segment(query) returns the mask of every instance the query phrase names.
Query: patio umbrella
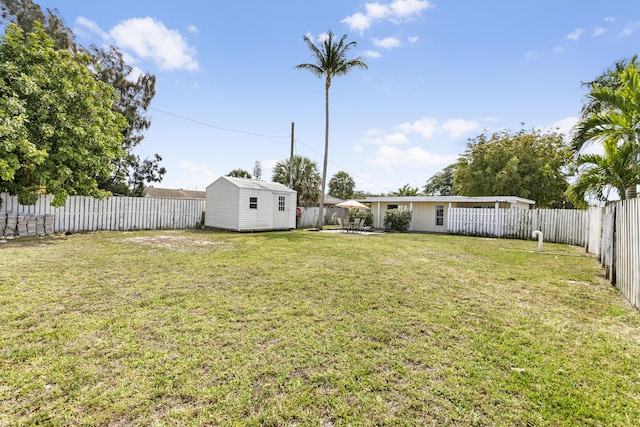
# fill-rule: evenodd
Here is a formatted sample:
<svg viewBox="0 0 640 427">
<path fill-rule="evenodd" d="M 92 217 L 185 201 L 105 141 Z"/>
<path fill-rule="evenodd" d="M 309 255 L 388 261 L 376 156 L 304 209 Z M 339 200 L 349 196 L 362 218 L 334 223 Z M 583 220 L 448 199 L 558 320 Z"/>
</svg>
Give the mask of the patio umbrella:
<svg viewBox="0 0 640 427">
<path fill-rule="evenodd" d="M 336 204 L 335 206 L 337 207 L 348 208 L 369 209 L 369 207 L 355 200 L 351 199 L 344 201 Z"/>
</svg>

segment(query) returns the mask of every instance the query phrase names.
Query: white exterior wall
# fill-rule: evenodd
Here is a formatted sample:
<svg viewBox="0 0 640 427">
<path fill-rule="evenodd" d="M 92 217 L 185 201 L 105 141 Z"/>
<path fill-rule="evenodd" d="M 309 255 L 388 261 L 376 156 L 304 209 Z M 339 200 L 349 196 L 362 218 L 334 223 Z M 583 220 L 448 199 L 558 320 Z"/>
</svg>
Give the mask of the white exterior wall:
<svg viewBox="0 0 640 427">
<path fill-rule="evenodd" d="M 238 231 L 265 230 L 273 229 L 273 211 L 278 208 L 273 206 L 273 194 L 269 191 L 254 189 L 239 189 L 238 220 Z M 257 197 L 257 209 L 249 209 L 250 197 Z"/>
<path fill-rule="evenodd" d="M 448 204 L 444 203 L 413 203 L 413 212 L 412 217 L 411 230 L 415 231 L 419 231 L 439 233 L 446 233 L 447 229 L 447 218 Z M 444 220 L 442 226 L 436 226 L 436 206 L 438 205 L 443 206 L 444 210 Z"/>
<path fill-rule="evenodd" d="M 227 181 L 220 180 L 213 183 L 207 187 L 206 192 L 205 226 L 234 230 L 238 230 L 239 224 L 239 215 L 238 215 L 240 200 L 238 188 Z"/>
<path fill-rule="evenodd" d="M 421 202 L 414 202 L 401 203 L 391 202 L 372 202 L 371 211 L 374 216 L 374 227 L 379 228 L 384 228 L 384 216 L 387 209 L 388 205 L 398 205 L 398 209 L 409 209 L 413 211 L 410 231 L 414 231 L 438 233 L 446 233 L 448 228 L 448 211 L 449 207 L 460 208 L 469 208 L 496 209 L 496 202 L 462 202 L 450 203 L 441 201 L 433 202 Z M 509 203 L 507 202 L 497 202 L 498 208 L 504 208 L 529 209 L 529 205 L 524 202 Z M 436 225 L 436 206 L 444 206 L 444 220 L 442 226 Z"/>
</svg>

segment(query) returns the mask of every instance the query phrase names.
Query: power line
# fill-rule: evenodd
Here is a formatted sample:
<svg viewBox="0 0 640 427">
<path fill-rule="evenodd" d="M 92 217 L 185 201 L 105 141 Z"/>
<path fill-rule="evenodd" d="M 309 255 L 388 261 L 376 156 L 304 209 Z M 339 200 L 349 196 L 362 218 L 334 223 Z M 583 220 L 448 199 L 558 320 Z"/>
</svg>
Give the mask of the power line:
<svg viewBox="0 0 640 427">
<path fill-rule="evenodd" d="M 153 107 L 149 107 L 149 109 L 165 114 L 188 121 L 204 126 L 219 130 L 238 133 L 260 137 L 271 138 L 290 138 L 290 135 L 283 136 L 269 135 L 244 131 L 217 126 L 197 120 L 184 116 L 162 110 Z"/>
<path fill-rule="evenodd" d="M 200 125 L 219 130 L 243 134 L 260 137 L 282 139 L 291 137 L 291 135 L 282 136 L 274 135 L 269 135 L 233 129 L 221 127 L 187 117 L 174 113 L 158 109 L 150 106 L 149 109 L 184 120 L 192 122 Z M 364 178 L 353 173 L 350 173 L 352 175 L 356 178 L 384 191 L 388 191 L 388 190 Z M 322 158 L 323 154 L 317 151 L 297 138 L 294 140 Z M 346 168 L 332 161 L 329 162 L 335 166 L 349 173 Z"/>
</svg>

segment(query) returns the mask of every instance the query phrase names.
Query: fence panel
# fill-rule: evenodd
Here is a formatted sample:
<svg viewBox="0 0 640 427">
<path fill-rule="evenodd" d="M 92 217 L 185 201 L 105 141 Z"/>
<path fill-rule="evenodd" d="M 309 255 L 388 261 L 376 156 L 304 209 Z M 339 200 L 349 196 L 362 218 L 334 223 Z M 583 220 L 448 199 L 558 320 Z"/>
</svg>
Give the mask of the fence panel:
<svg viewBox="0 0 640 427">
<path fill-rule="evenodd" d="M 123 197 L 115 197 L 100 199 L 83 196 L 72 196 L 68 197 L 64 206 L 60 207 L 52 206 L 53 197 L 49 195 L 40 195 L 34 205 L 21 205 L 16 196 L 10 196 L 5 193 L 0 193 L 1 204 L 0 212 L 7 213 L 11 216 L 26 215 L 43 215 L 50 214 L 54 215 L 54 232 L 69 232 L 107 230 L 161 229 L 174 229 L 195 228 L 202 220 L 202 216 L 205 209 L 205 201 L 200 199 L 170 199 Z"/>
<path fill-rule="evenodd" d="M 485 209 L 463 208 L 450 208 L 448 212 L 448 232 L 456 234 L 526 239 L 530 239 L 534 230 L 542 231 L 545 241 L 550 242 L 585 246 L 588 234 L 588 211 L 574 210 L 540 209 L 529 210 L 519 209 Z"/>
</svg>

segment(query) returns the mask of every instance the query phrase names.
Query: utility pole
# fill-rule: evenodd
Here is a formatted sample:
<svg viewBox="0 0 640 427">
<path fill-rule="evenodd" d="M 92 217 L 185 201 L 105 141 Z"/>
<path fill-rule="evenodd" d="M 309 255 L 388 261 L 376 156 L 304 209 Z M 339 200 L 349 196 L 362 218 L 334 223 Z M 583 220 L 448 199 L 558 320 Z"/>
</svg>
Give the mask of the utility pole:
<svg viewBox="0 0 640 427">
<path fill-rule="evenodd" d="M 290 163 L 290 171 L 289 187 L 292 188 L 293 186 L 293 171 L 294 151 L 294 122 L 292 122 L 291 125 L 291 142 Z"/>
</svg>

